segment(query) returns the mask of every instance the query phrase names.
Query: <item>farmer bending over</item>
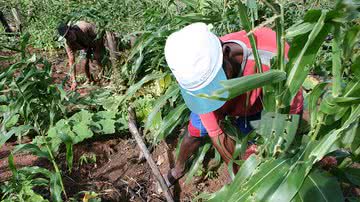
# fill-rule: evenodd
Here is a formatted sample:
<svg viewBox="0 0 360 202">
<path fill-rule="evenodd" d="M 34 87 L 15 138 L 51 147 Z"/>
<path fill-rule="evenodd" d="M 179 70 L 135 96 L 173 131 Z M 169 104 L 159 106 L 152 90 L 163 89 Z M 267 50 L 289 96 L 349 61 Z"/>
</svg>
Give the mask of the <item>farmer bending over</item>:
<svg viewBox="0 0 360 202">
<path fill-rule="evenodd" d="M 58 30 L 59 34 L 65 38 L 66 40 L 65 46 L 68 57 L 69 63 L 68 62 L 69 72 L 73 67 L 73 72 L 71 76 L 70 81 L 72 82 L 71 86 L 71 90 L 75 90 L 77 85 L 76 78 L 75 58 L 75 54 L 77 50 L 83 50 L 86 54 L 86 60 L 84 66 L 86 76 L 89 82 L 94 81 L 90 73 L 89 59 L 90 60 L 93 53 L 95 63 L 99 68 L 100 72 L 102 72 L 101 57 L 105 49 L 103 37 L 98 37 L 97 39 L 96 27 L 94 24 L 83 21 L 80 21 L 71 26 L 65 25 L 59 25 Z"/>
<path fill-rule="evenodd" d="M 188 134 L 185 135 L 180 147 L 180 153 L 174 168 L 170 170 L 165 178 L 169 186 L 184 175 L 185 169 L 185 163 L 197 150 L 201 143 L 201 137 L 208 135 L 211 140 L 213 145 L 220 154 L 225 162 L 229 163 L 231 156 L 234 151 L 235 141 L 222 131 L 221 121 L 227 116 L 231 116 L 236 118 L 235 124 L 243 134 L 247 134 L 253 130 L 249 121 L 259 120 L 263 109 L 261 100 L 262 92 L 261 87 L 250 92 L 238 96 L 228 101 L 222 101 L 199 98 L 194 95 L 201 93 L 211 94 L 215 91 L 222 88 L 220 81 L 251 75 L 256 73 L 255 63 L 254 58 L 249 40 L 245 31 L 241 31 L 225 35 L 219 38 L 210 31 L 206 24 L 202 23 L 194 23 L 170 35 L 166 41 L 165 50 L 165 54 L 166 60 L 180 87 L 183 98 L 187 106 L 191 111 L 190 120 L 188 126 Z M 277 51 L 276 42 L 276 33 L 268 28 L 260 28 L 254 32 L 257 42 L 257 46 L 262 62 L 262 68 L 264 72 L 269 70 L 271 58 L 275 56 Z M 291 104 L 290 114 L 301 114 L 303 107 L 303 99 L 302 92 L 299 91 Z M 286 44 L 286 55 L 290 47 Z M 249 102 L 247 103 L 247 96 L 249 96 Z"/>
</svg>

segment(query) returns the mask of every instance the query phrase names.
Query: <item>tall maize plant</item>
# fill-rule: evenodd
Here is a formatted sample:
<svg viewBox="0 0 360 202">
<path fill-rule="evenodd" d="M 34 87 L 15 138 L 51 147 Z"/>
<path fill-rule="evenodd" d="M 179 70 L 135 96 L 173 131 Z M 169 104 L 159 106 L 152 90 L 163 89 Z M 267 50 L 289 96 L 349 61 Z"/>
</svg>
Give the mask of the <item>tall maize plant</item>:
<svg viewBox="0 0 360 202">
<path fill-rule="evenodd" d="M 259 149 L 259 154 L 250 156 L 246 161 L 239 163 L 241 166 L 232 183 L 223 187 L 220 191 L 213 194 L 199 196 L 211 201 L 345 201 L 340 185 L 341 181 L 359 186 L 358 178 L 360 170 L 353 167 L 359 160 L 360 143 L 359 134 L 360 101 L 359 59 L 358 45 L 359 33 L 359 4 L 351 1 L 338 1 L 333 10 L 311 10 L 307 11 L 302 21 L 284 31 L 284 9 L 282 1 L 275 3 L 265 1 L 275 14 L 278 54 L 272 64 L 269 72 L 223 81 L 224 89 L 209 95 L 199 95 L 211 99 L 227 100 L 250 90 L 261 87 L 264 89 L 264 112 L 257 130 L 258 136 L 257 141 Z M 304 82 L 309 73 L 319 51 L 327 36 L 333 36 L 331 43 L 331 77 L 326 81 L 318 83 L 313 89 L 307 98 L 311 118 L 310 123 L 310 131 L 301 137 L 296 135 L 299 119 L 299 115 L 288 115 L 290 103 Z M 250 33 L 249 37 L 252 44 L 253 52 L 256 53 L 256 44 L 251 32 L 251 24 L 247 17 L 247 8 L 239 1 L 239 8 L 242 26 Z M 337 156 L 338 166 L 329 172 L 321 169 L 318 162 L 329 154 Z M 289 53 L 289 61 L 285 62 L 284 46 L 286 40 L 292 41 Z M 222 91 L 229 91 L 229 97 L 219 97 Z M 257 67 L 261 67 L 261 61 L 257 59 Z M 344 71 L 350 72 L 346 78 Z M 350 201 L 354 198 L 345 198 Z M 249 83 L 253 85 L 243 85 Z"/>
</svg>

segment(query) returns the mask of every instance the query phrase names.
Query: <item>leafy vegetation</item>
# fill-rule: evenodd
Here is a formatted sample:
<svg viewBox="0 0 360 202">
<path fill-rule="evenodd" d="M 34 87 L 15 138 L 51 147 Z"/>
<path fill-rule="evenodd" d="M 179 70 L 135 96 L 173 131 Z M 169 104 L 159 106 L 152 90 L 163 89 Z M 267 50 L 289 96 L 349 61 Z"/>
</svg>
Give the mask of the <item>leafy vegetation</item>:
<svg viewBox="0 0 360 202">
<path fill-rule="evenodd" d="M 8 141 L 17 140 L 18 144 L 9 156 L 8 164 L 13 175 L 10 180 L 0 186 L 1 199 L 5 201 L 54 201 L 73 200 L 66 192 L 63 181 L 64 174 L 73 170 L 74 145 L 89 139 L 116 133 L 121 134 L 127 132 L 126 113 L 127 106 L 131 103 L 135 106 L 148 143 L 153 145 L 175 133 L 187 123 L 189 112 L 182 100 L 179 89 L 166 64 L 163 49 L 167 35 L 190 23 L 199 21 L 211 24 L 214 33 L 221 35 L 242 29 L 250 32 L 260 26 L 270 26 L 277 32 L 278 56 L 271 64 L 272 71 L 225 81 L 223 91 L 229 91 L 229 98 L 218 97 L 222 92 L 215 92 L 210 95 L 198 95 L 212 99 L 230 99 L 250 90 L 260 87 L 264 89 L 264 111 L 257 130 L 245 138 L 228 123 L 226 129 L 236 138 L 237 146 L 229 169 L 234 181 L 214 194 L 203 194 L 198 197 L 211 201 L 332 201 L 357 200 L 342 194 L 343 183 L 353 187 L 359 186 L 359 170 L 356 166 L 360 158 L 359 120 L 360 110 L 359 31 L 359 3 L 351 1 L 338 1 L 335 5 L 332 1 L 286 2 L 259 1 L 249 0 L 245 4 L 240 1 L 205 1 L 187 0 L 181 1 L 149 0 L 139 1 L 128 0 L 122 1 L 64 1 L 19 0 L 1 2 L 1 7 L 7 16 L 11 16 L 10 9 L 15 8 L 22 14 L 20 36 L 16 38 L 1 35 L 1 51 L 8 54 L 0 57 L 0 127 L 0 148 Z M 123 50 L 116 66 L 111 67 L 111 83 L 107 86 L 91 92 L 84 98 L 78 93 L 65 91 L 65 82 L 58 84 L 53 83 L 50 55 L 62 56 L 56 50 L 63 46 L 56 33 L 56 27 L 61 23 L 72 23 L 80 19 L 95 22 L 100 31 L 113 31 L 118 39 L 118 48 Z M 306 90 L 306 110 L 310 112 L 309 130 L 300 136 L 295 134 L 302 117 L 288 114 L 290 102 L 302 85 Z M 13 157 L 16 153 L 26 151 L 51 162 L 51 168 L 35 167 L 16 168 Z M 207 142 L 196 154 L 187 176 L 189 182 L 199 170 L 206 154 L 213 150 Z M 258 154 L 250 156 L 246 161 L 236 159 L 244 153 L 249 139 L 254 139 L 258 146 Z M 336 156 L 337 165 L 329 170 L 324 170 L 319 162 L 326 156 Z M 64 150 L 67 170 L 59 169 L 59 155 Z M 285 41 L 290 43 L 289 61 L 285 62 Z M 96 156 L 83 156 L 81 162 L 96 162 Z M 318 74 L 322 79 L 314 84 L 308 74 Z M 237 175 L 232 174 L 233 162 L 241 166 Z M 50 53 L 40 55 L 30 48 L 37 48 Z M 249 34 L 254 54 L 256 50 L 255 39 Z M 23 143 L 24 136 L 32 137 L 31 143 Z M 84 196 L 96 199 L 96 194 L 88 192 Z M 137 37 L 131 48 L 128 44 L 132 37 Z M 257 68 L 261 72 L 261 61 L 257 59 Z M 220 155 L 215 153 L 215 160 L 220 163 Z"/>
</svg>

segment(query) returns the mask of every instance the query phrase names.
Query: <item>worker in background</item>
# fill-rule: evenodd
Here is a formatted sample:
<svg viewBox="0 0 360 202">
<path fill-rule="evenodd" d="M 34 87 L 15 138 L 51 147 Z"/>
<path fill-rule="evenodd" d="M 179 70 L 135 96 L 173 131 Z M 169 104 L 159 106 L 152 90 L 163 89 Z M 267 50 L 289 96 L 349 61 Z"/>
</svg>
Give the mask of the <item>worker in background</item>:
<svg viewBox="0 0 360 202">
<path fill-rule="evenodd" d="M 93 55 L 94 62 L 98 67 L 102 75 L 103 67 L 101 61 L 104 54 L 105 49 L 104 40 L 102 36 L 98 36 L 96 31 L 96 27 L 94 24 L 83 21 L 79 21 L 73 25 L 60 25 L 58 28 L 58 33 L 66 39 L 65 47 L 67 54 L 69 62 L 68 63 L 69 73 L 71 69 L 73 69 L 72 74 L 70 78 L 71 84 L 71 90 L 75 90 L 77 86 L 76 76 L 75 59 L 75 55 L 77 50 L 81 50 L 86 54 L 85 59 L 86 58 L 84 66 L 86 76 L 89 82 L 94 82 L 94 79 L 90 73 L 90 67 L 89 62 Z"/>
<path fill-rule="evenodd" d="M 229 135 L 225 134 L 222 128 L 221 122 L 227 115 L 236 118 L 235 124 L 243 134 L 249 134 L 253 129 L 249 121 L 260 119 L 263 108 L 261 100 L 262 96 L 262 89 L 260 88 L 251 91 L 238 96 L 228 101 L 223 101 L 200 98 L 195 95 L 202 93 L 211 94 L 216 90 L 223 89 L 219 81 L 255 74 L 256 72 L 254 57 L 246 31 L 241 31 L 225 35 L 219 38 L 211 32 L 206 24 L 202 23 L 195 23 L 185 27 L 169 36 L 166 42 L 165 49 L 165 58 L 180 87 L 183 98 L 187 106 L 191 111 L 190 120 L 188 126 L 188 133 L 185 135 L 180 147 L 180 153 L 174 168 L 170 170 L 164 177 L 169 187 L 185 174 L 185 163 L 199 148 L 202 141 L 202 137 L 209 136 L 213 145 L 220 154 L 225 163 L 229 163 L 234 151 L 235 142 Z M 276 33 L 272 30 L 268 28 L 260 28 L 253 32 L 257 41 L 257 46 L 262 63 L 262 68 L 264 72 L 270 70 L 270 60 L 277 54 L 276 37 Z M 303 98 L 302 93 L 300 90 L 292 101 L 290 114 L 301 114 L 303 109 Z M 286 56 L 290 47 L 286 43 Z M 227 97 L 226 93 L 222 96 Z M 246 101 L 248 96 L 249 102 Z"/>
</svg>

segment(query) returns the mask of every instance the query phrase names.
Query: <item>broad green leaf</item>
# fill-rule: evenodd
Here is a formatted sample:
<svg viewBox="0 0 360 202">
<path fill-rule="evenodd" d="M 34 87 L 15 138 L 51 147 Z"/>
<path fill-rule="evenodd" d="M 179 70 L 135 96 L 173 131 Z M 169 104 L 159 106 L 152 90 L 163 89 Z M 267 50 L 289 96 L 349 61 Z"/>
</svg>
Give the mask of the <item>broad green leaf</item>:
<svg viewBox="0 0 360 202">
<path fill-rule="evenodd" d="M 351 80 L 347 85 L 344 91 L 344 93 L 343 97 L 360 97 L 360 79 L 359 81 L 353 80 Z"/>
<path fill-rule="evenodd" d="M 236 193 L 237 191 L 241 189 L 241 187 L 245 181 L 246 180 L 254 173 L 256 168 L 261 162 L 257 159 L 256 155 L 251 155 L 243 164 L 240 168 L 233 181 L 230 185 L 226 185 L 220 190 L 213 194 L 208 198 L 209 202 L 212 201 L 214 202 L 219 201 L 228 201 L 232 194 Z"/>
<path fill-rule="evenodd" d="M 351 149 L 357 149 L 357 148 L 360 144 L 360 139 L 356 137 L 358 133 L 359 134 L 360 134 L 360 130 L 359 119 L 358 121 L 345 131 L 343 136 L 341 139 L 341 143 L 342 143 L 344 148 Z"/>
<path fill-rule="evenodd" d="M 186 184 L 190 182 L 194 175 L 198 170 L 200 166 L 203 162 L 205 156 L 208 150 L 210 149 L 211 145 L 212 144 L 208 143 L 206 144 L 205 144 L 197 155 L 198 156 L 194 161 L 187 175 L 186 181 L 185 182 Z"/>
<path fill-rule="evenodd" d="M 341 108 L 340 106 L 336 105 L 336 104 L 333 97 L 330 95 L 329 95 L 323 99 L 320 105 L 320 111 L 323 113 L 330 115 L 338 113 L 338 112 Z"/>
<path fill-rule="evenodd" d="M 48 131 L 47 137 L 52 139 L 49 141 L 51 150 L 52 151 L 55 153 L 57 153 L 60 145 L 61 145 L 62 141 L 59 136 L 58 133 L 58 132 L 63 132 L 67 134 L 69 134 L 66 132 L 70 131 L 70 126 L 68 126 L 67 130 L 61 130 L 61 129 L 58 131 L 56 127 L 51 127 Z M 61 120 L 57 123 L 64 121 L 65 120 Z M 43 139 L 42 136 L 41 139 Z"/>
<path fill-rule="evenodd" d="M 266 201 L 273 201 L 286 202 L 291 200 L 296 194 L 300 188 L 307 174 L 310 170 L 312 166 L 312 164 L 304 158 L 305 156 L 306 150 L 302 149 L 292 158 L 290 164 L 292 165 L 289 169 L 286 175 L 283 179 L 279 185 L 270 195 L 270 197 L 268 197 Z"/>
<path fill-rule="evenodd" d="M 76 144 L 83 141 L 85 139 L 89 138 L 93 136 L 93 132 L 90 130 L 89 126 L 82 122 L 75 124 L 72 129 L 73 131 L 76 135 L 75 137 L 72 137 L 74 145 L 75 144 Z"/>
<path fill-rule="evenodd" d="M 85 125 L 90 125 L 92 121 L 92 116 L 94 115 L 90 112 L 86 110 L 81 110 L 83 111 L 78 112 L 71 117 L 70 116 L 69 120 L 73 120 L 77 123 L 81 123 Z"/>
<path fill-rule="evenodd" d="M 116 115 L 117 112 L 115 111 L 100 111 L 95 114 L 96 116 L 101 118 L 104 119 L 115 119 Z"/>
<path fill-rule="evenodd" d="M 282 81 L 286 79 L 286 73 L 278 70 L 270 70 L 264 73 L 260 73 L 251 75 L 229 80 L 221 81 L 221 85 L 225 88 L 217 90 L 210 95 L 204 94 L 197 94 L 196 96 L 209 99 L 224 100 L 224 101 L 229 100 L 240 95 L 244 93 L 264 86 Z M 224 92 L 229 94 L 225 97 L 223 97 Z"/>
<path fill-rule="evenodd" d="M 101 125 L 103 135 L 104 134 L 111 134 L 115 133 L 115 123 L 116 121 L 112 119 L 103 119 L 97 122 L 98 123 Z"/>
</svg>

